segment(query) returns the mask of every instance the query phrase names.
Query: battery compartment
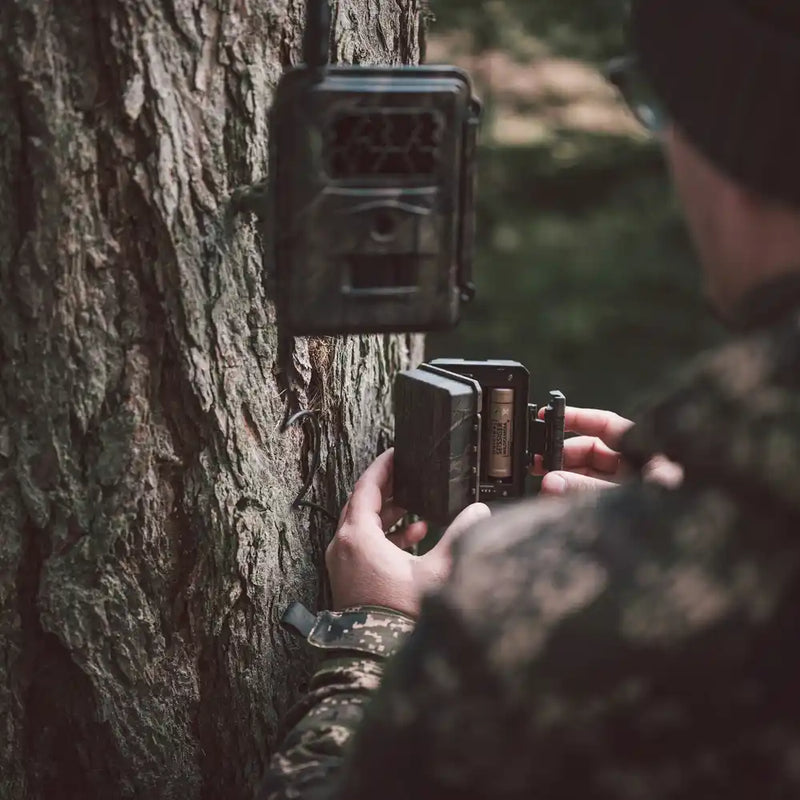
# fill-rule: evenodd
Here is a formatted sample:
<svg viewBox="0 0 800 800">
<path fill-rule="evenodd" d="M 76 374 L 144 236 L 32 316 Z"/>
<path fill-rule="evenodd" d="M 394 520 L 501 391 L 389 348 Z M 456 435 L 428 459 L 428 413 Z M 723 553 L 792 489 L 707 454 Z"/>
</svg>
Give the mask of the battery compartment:
<svg viewBox="0 0 800 800">
<path fill-rule="evenodd" d="M 479 469 L 480 499 L 484 501 L 521 496 L 524 490 L 528 459 L 528 404 L 530 373 L 520 362 L 506 361 L 471 361 L 456 359 L 437 359 L 431 363 L 440 368 L 477 380 L 481 387 L 481 455 Z M 510 475 L 503 477 L 492 476 L 492 425 L 492 406 L 493 390 L 512 390 L 513 396 L 512 427 L 510 449 Z"/>
</svg>

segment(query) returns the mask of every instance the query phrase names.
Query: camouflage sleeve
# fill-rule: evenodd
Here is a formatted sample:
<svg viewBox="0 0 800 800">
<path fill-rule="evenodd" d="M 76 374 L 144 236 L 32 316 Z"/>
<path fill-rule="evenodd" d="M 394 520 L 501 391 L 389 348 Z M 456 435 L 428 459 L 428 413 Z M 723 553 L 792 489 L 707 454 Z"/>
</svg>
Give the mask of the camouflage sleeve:
<svg viewBox="0 0 800 800">
<path fill-rule="evenodd" d="M 379 686 L 385 660 L 395 653 L 413 627 L 413 621 L 400 613 L 375 607 L 362 607 L 339 612 L 323 612 L 309 622 L 308 630 L 303 630 L 308 644 L 325 654 L 321 666 L 312 679 L 310 690 L 291 712 L 285 726 L 291 730 L 273 759 L 261 794 L 262 800 L 288 800 L 292 798 L 319 800 L 332 796 L 346 750 L 354 731 L 361 723 L 366 703 Z"/>
<path fill-rule="evenodd" d="M 787 521 L 748 513 L 739 499 L 717 489 L 666 490 L 632 485 L 568 509 L 558 503 L 525 504 L 469 533 L 457 555 L 453 576 L 444 591 L 426 601 L 415 632 L 391 664 L 351 748 L 336 797 L 340 800 L 414 800 L 544 798 L 551 800 L 674 800 L 692 797 L 800 797 L 800 695 L 797 691 L 800 543 Z"/>
</svg>

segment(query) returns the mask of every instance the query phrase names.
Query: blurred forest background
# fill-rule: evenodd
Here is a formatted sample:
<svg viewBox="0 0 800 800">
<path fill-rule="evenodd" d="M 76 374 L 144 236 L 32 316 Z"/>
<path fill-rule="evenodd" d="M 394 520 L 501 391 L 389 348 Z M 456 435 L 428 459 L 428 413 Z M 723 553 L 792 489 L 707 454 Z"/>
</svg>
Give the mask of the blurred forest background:
<svg viewBox="0 0 800 800">
<path fill-rule="evenodd" d="M 431 0 L 427 62 L 454 62 L 470 70 L 485 108 L 480 165 L 477 271 L 478 295 L 456 332 L 428 336 L 427 357 L 516 358 L 532 371 L 532 402 L 542 402 L 550 388 L 562 388 L 571 404 L 632 413 L 644 393 L 663 384 L 671 369 L 718 339 L 721 332 L 704 307 L 695 259 L 671 190 L 657 143 L 647 138 L 603 77 L 604 62 L 627 51 L 624 0 Z"/>
</svg>

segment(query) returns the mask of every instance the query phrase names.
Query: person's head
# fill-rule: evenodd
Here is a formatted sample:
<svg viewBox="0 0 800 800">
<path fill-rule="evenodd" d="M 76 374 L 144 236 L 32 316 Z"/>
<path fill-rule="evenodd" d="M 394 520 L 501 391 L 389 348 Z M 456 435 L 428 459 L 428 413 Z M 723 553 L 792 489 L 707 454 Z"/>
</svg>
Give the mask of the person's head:
<svg viewBox="0 0 800 800">
<path fill-rule="evenodd" d="M 664 109 L 662 138 L 674 180 L 705 270 L 710 298 L 722 313 L 730 312 L 750 288 L 792 271 L 800 272 L 800 0 L 633 0 L 632 31 L 637 63 Z"/>
</svg>

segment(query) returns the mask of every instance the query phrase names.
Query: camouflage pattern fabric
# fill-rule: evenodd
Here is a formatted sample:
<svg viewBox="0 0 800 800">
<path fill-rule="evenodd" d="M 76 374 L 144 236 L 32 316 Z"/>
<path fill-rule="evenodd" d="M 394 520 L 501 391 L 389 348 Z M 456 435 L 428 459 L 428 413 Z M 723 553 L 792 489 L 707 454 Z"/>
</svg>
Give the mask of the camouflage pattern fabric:
<svg viewBox="0 0 800 800">
<path fill-rule="evenodd" d="M 454 800 L 541 798 L 549 800 L 787 800 L 800 797 L 800 315 L 795 314 L 700 361 L 640 418 L 622 446 L 627 459 L 642 466 L 653 453 L 664 453 L 685 468 L 684 486 L 674 491 L 636 481 L 612 491 L 576 500 L 525 502 L 473 529 L 458 544 L 453 574 L 445 589 L 425 601 L 418 626 L 389 668 L 362 721 L 368 689 L 361 675 L 326 686 L 342 703 L 338 739 L 309 715 L 302 720 L 306 760 L 298 759 L 294 737 L 274 762 L 273 778 L 284 787 L 273 797 L 311 797 Z M 330 794 L 313 795 L 312 785 Z"/>
<path fill-rule="evenodd" d="M 361 653 L 382 658 L 386 658 L 395 653 L 413 628 L 413 620 L 392 610 L 366 606 L 339 612 L 324 611 L 317 615 L 316 622 L 306 639 L 312 646 L 322 650 Z"/>
<path fill-rule="evenodd" d="M 290 732 L 272 763 L 270 774 L 262 790 L 262 797 L 272 800 L 298 798 L 318 800 L 328 798 L 341 767 L 342 755 L 354 732 L 361 722 L 366 701 L 379 687 L 385 661 L 398 651 L 414 627 L 414 621 L 399 612 L 372 606 L 366 606 L 339 612 L 320 612 L 306 638 L 310 645 L 324 653 L 325 657 L 320 668 L 313 677 L 308 694 L 291 711 L 284 725 Z"/>
</svg>

